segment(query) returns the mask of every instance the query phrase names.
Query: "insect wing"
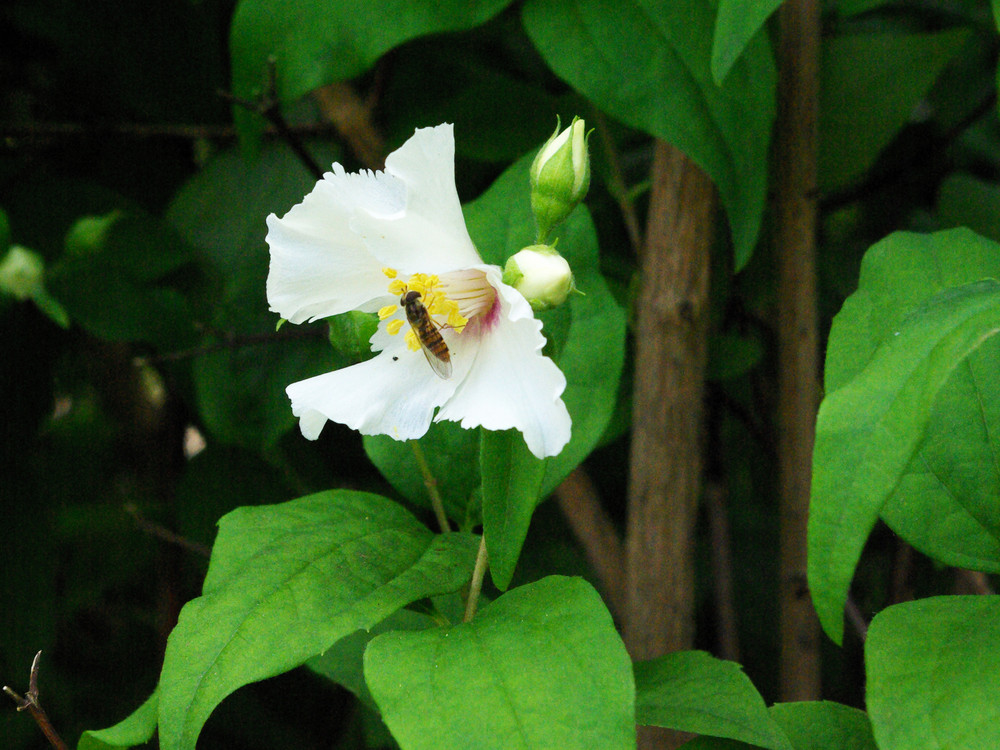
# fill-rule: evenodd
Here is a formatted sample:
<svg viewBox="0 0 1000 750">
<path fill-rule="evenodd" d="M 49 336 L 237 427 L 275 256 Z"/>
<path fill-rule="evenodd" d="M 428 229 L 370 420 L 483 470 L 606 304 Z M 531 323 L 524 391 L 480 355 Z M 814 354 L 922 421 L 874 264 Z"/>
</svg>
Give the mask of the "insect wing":
<svg viewBox="0 0 1000 750">
<path fill-rule="evenodd" d="M 443 379 L 447 379 L 451 377 L 452 373 L 452 365 L 450 359 L 441 359 L 426 345 L 422 339 L 418 336 L 422 352 L 433 370 L 437 375 Z"/>
</svg>

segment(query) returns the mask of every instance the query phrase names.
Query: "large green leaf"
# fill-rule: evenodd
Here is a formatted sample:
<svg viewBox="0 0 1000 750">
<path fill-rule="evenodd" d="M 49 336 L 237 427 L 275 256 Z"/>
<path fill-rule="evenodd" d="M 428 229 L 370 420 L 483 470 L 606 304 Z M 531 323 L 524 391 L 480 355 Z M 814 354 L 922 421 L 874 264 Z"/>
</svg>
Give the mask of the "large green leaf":
<svg viewBox="0 0 1000 750">
<path fill-rule="evenodd" d="M 582 579 L 551 577 L 510 591 L 479 611 L 473 621 L 445 629 L 389 633 L 372 640 L 365 655 L 365 678 L 385 720 L 403 750 L 448 750 L 464 748 L 513 750 L 517 748 L 603 750 L 635 748 L 634 695 L 630 661 L 609 614 L 595 591 Z"/>
<path fill-rule="evenodd" d="M 354 77 L 364 72 L 382 55 L 405 41 L 426 35 L 471 28 L 487 21 L 509 4 L 512 0 L 386 0 L 376 3 L 359 0 L 328 2 L 321 0 L 242 0 L 236 8 L 230 34 L 234 94 L 250 99 L 264 86 L 268 58 L 276 60 L 278 93 L 282 102 L 288 103 L 321 86 Z M 240 108 L 234 111 L 242 135 L 259 135 L 260 124 Z"/>
<path fill-rule="evenodd" d="M 910 118 L 914 108 L 936 80 L 945 66 L 969 37 L 965 29 L 952 29 L 945 32 L 902 34 L 895 33 L 867 34 L 835 37 L 824 44 L 821 70 L 818 175 L 821 188 L 827 190 L 843 189 L 868 169 L 882 150 Z"/>
<path fill-rule="evenodd" d="M 170 750 L 192 749 L 203 724 L 217 704 L 239 686 L 294 668 L 357 629 L 369 628 L 408 603 L 430 595 L 457 590 L 468 579 L 477 549 L 476 538 L 460 534 L 434 536 L 402 507 L 382 497 L 361 492 L 333 491 L 312 495 L 279 505 L 237 509 L 222 519 L 202 596 L 186 604 L 168 641 L 160 682 L 159 731 L 161 747 Z"/>
<path fill-rule="evenodd" d="M 877 750 L 868 716 L 863 711 L 830 701 L 804 702 L 776 704 L 769 709 L 770 717 L 783 732 L 796 750 Z M 759 745 L 708 737 L 700 737 L 683 745 L 684 750 L 751 750 Z"/>
<path fill-rule="evenodd" d="M 717 83 L 722 82 L 736 61 L 746 48 L 751 39 L 760 31 L 768 18 L 781 4 L 781 0 L 719 0 L 713 40 L 711 66 L 714 79 Z"/>
<path fill-rule="evenodd" d="M 880 750 L 944 750 L 953 748 L 990 750 L 1000 746 L 1000 702 L 996 699 L 1000 668 L 1000 598 L 993 596 L 955 596 L 930 598 L 889 607 L 873 618 L 866 642 L 867 704 Z"/>
<path fill-rule="evenodd" d="M 539 499 L 545 464 L 533 456 L 516 430 L 497 432 L 483 430 L 481 455 L 483 484 L 482 494 L 484 535 L 489 556 L 491 576 L 498 589 L 505 590 L 510 582 L 527 533 L 530 520 Z"/>
<path fill-rule="evenodd" d="M 101 730 L 84 731 L 77 746 L 77 750 L 112 750 L 116 748 L 128 748 L 148 742 L 154 735 L 157 725 L 158 691 L 154 692 L 147 701 L 128 717 L 111 727 Z"/>
<path fill-rule="evenodd" d="M 780 727 L 769 715 L 763 699 L 737 663 L 714 658 L 705 652 L 689 651 L 669 654 L 655 660 L 635 664 L 636 702 L 636 723 L 664 727 L 700 734 L 733 739 L 773 750 L 792 750 L 792 746 Z"/>
<path fill-rule="evenodd" d="M 627 0 L 613 4 L 603 0 L 528 0 L 523 9 L 524 24 L 536 47 L 554 72 L 602 109 L 627 124 L 675 144 L 700 165 L 715 182 L 727 211 L 735 247 L 736 269 L 741 268 L 749 259 L 759 231 L 766 197 L 770 135 L 774 116 L 776 76 L 767 37 L 758 34 L 748 44 L 721 86 L 715 84 L 711 70 L 714 7 L 704 0 Z"/>
<path fill-rule="evenodd" d="M 911 541 L 933 550 L 946 549 L 987 564 L 994 556 L 998 526 L 996 485 L 983 472 L 993 472 L 990 434 L 996 430 L 998 403 L 990 375 L 997 352 L 992 342 L 964 365 L 964 359 L 1000 328 L 1000 283 L 992 280 L 964 283 L 964 279 L 989 276 L 1000 248 L 964 229 L 924 236 L 897 233 L 873 247 L 864 260 L 859 288 L 836 318 L 828 346 L 826 392 L 818 417 L 809 530 L 809 581 L 816 608 L 826 632 L 838 642 L 842 633 L 842 612 L 848 586 L 862 547 L 880 511 Z M 939 524 L 957 509 L 964 518 L 950 523 L 979 533 L 972 541 L 944 535 Z"/>
</svg>

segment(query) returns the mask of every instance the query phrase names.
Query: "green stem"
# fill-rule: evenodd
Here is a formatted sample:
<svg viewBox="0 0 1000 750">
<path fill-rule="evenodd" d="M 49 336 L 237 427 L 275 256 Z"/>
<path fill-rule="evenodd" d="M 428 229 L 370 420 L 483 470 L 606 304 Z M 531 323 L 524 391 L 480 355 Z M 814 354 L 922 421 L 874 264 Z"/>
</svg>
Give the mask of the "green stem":
<svg viewBox="0 0 1000 750">
<path fill-rule="evenodd" d="M 467 622 L 471 621 L 475 613 L 477 604 L 486 570 L 488 561 L 488 555 L 485 540 L 485 535 L 482 535 L 481 541 L 469 587 L 469 593 L 463 622 Z"/>
<path fill-rule="evenodd" d="M 452 531 L 446 514 L 436 480 L 432 473 L 422 450 L 417 441 L 411 440 L 410 443 L 425 483 L 438 524 L 443 534 Z"/>
</svg>

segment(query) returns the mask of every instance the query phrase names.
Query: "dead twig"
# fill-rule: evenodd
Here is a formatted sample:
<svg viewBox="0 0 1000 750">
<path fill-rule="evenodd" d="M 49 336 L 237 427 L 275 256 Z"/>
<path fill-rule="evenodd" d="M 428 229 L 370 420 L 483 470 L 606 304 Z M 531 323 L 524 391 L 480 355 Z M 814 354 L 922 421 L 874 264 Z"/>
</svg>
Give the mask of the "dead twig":
<svg viewBox="0 0 1000 750">
<path fill-rule="evenodd" d="M 23 698 L 8 686 L 3 686 L 3 692 L 12 698 L 16 704 L 18 711 L 28 710 L 51 745 L 58 750 L 68 750 L 68 747 L 58 734 L 40 703 L 39 698 L 38 681 L 39 663 L 42 651 L 39 651 L 35 656 L 32 663 L 29 679 L 29 689 Z"/>
</svg>

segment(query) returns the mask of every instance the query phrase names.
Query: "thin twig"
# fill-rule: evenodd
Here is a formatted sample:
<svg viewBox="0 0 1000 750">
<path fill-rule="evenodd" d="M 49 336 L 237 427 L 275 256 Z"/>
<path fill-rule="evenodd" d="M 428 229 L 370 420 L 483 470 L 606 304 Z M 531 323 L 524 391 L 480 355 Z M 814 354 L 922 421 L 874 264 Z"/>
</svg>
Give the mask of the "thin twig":
<svg viewBox="0 0 1000 750">
<path fill-rule="evenodd" d="M 410 444 L 427 488 L 433 509 L 442 533 L 447 533 L 451 531 L 447 515 L 445 512 L 437 481 L 430 469 L 422 449 L 417 441 L 411 439 Z"/>
<path fill-rule="evenodd" d="M 607 157 L 610 181 L 609 187 L 613 197 L 618 203 L 632 249 L 637 258 L 641 255 L 642 248 L 642 238 L 639 220 L 625 184 L 622 167 L 617 148 L 610 133 L 606 118 L 601 111 L 594 109 L 594 116 L 595 126 Z"/>
<path fill-rule="evenodd" d="M 488 554 L 485 539 L 485 535 L 482 535 L 481 541 L 469 587 L 469 592 L 463 622 L 470 622 L 474 617 L 484 577 L 488 562 Z"/>
<path fill-rule="evenodd" d="M 209 558 L 211 554 L 210 548 L 200 543 L 192 541 L 179 535 L 163 526 L 155 523 L 144 518 L 138 508 L 132 503 L 126 503 L 124 509 L 133 519 L 139 528 L 149 534 L 166 542 L 183 548 L 205 558 Z"/>
<path fill-rule="evenodd" d="M 868 629 L 868 624 L 863 615 L 859 607 L 852 598 L 848 597 L 846 604 L 846 612 L 848 620 L 858 635 L 862 643 L 866 640 Z"/>
<path fill-rule="evenodd" d="M 554 493 L 561 511 L 579 543 L 596 575 L 605 596 L 609 608 L 615 616 L 620 618 L 624 616 L 626 601 L 624 571 L 624 552 L 619 534 L 605 511 L 593 482 L 582 467 L 578 467 L 557 487 Z"/>
<path fill-rule="evenodd" d="M 68 750 L 68 747 L 57 733 L 39 701 L 38 676 L 41 650 L 35 656 L 32 663 L 29 679 L 29 688 L 24 698 L 7 686 L 3 686 L 3 691 L 15 701 L 18 711 L 28 710 L 51 745 L 58 750 Z"/>
<path fill-rule="evenodd" d="M 24 122 L 0 122 L 0 138 L 18 138 L 45 139 L 78 137 L 85 138 L 100 136 L 131 137 L 139 139 L 156 138 L 178 138 L 188 140 L 210 139 L 215 140 L 227 140 L 235 138 L 237 134 L 234 126 L 229 124 L 208 124 L 116 122 L 95 123 L 67 122 L 46 122 L 28 121 Z M 330 136 L 336 134 L 336 128 L 330 124 L 317 122 L 290 125 L 289 130 L 300 136 Z M 279 135 L 276 128 L 269 126 L 264 133 L 265 137 Z"/>
<path fill-rule="evenodd" d="M 325 175 L 319 165 L 307 150 L 298 135 L 289 127 L 282 114 L 280 100 L 277 94 L 277 60 L 272 56 L 267 60 L 267 77 L 265 89 L 256 99 L 250 100 L 238 97 L 227 91 L 221 90 L 217 92 L 219 96 L 235 104 L 260 115 L 270 122 L 280 136 L 289 146 L 302 163 L 318 181 Z"/>
<path fill-rule="evenodd" d="M 181 361 L 220 351 L 235 350 L 247 347 L 284 341 L 328 337 L 322 328 L 310 327 L 296 327 L 288 330 L 276 333 L 238 335 L 232 334 L 223 334 L 224 340 L 211 344 L 202 345 L 183 350 L 141 356 L 135 358 L 136 364 L 141 365 Z"/>
</svg>

